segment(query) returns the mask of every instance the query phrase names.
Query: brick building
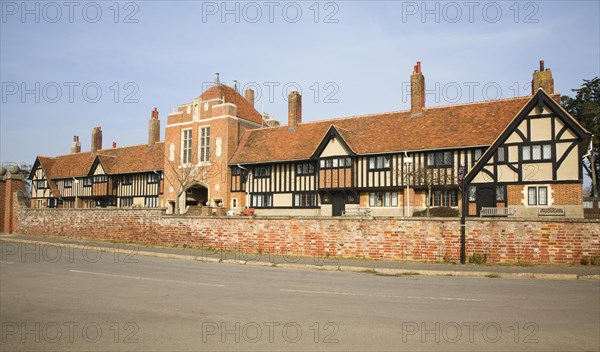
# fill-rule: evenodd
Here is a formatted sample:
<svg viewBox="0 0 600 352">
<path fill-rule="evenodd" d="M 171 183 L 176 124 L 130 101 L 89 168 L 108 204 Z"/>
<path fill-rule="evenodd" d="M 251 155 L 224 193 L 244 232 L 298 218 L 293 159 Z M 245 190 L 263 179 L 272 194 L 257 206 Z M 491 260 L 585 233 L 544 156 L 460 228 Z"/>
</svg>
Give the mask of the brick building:
<svg viewBox="0 0 600 352">
<path fill-rule="evenodd" d="M 0 167 L 0 233 L 12 233 L 14 226 L 14 212 L 15 210 L 14 205 L 18 196 L 17 192 L 26 190 L 26 186 L 23 171 L 17 165 L 13 165 L 6 167 Z"/>
<path fill-rule="evenodd" d="M 411 76 L 411 106 L 408 110 L 302 123 L 302 96 L 296 91 L 288 96 L 288 124 L 284 127 L 260 114 L 254 107 L 254 92 L 249 89 L 242 96 L 237 89 L 222 84 L 217 77 L 214 85 L 168 115 L 164 142 L 159 142 L 160 126 L 156 109 L 151 113 L 148 144 L 123 148 L 101 149 L 101 129 L 94 129 L 91 151 L 82 153 L 76 137 L 71 154 L 51 158 L 38 156 L 32 171 L 32 205 L 39 207 L 143 206 L 167 208 L 167 212 L 186 212 L 199 206 L 238 213 L 246 208 L 253 208 L 257 215 L 330 216 L 367 213 L 378 216 L 412 216 L 415 211 L 433 207 L 460 208 L 463 204 L 468 216 L 563 217 L 583 217 L 582 196 L 582 158 L 589 133 L 561 107 L 559 94 L 555 94 L 552 73 L 540 61 L 540 69 L 533 73 L 531 96 L 427 108 L 425 101 L 425 79 L 418 61 Z"/>
</svg>

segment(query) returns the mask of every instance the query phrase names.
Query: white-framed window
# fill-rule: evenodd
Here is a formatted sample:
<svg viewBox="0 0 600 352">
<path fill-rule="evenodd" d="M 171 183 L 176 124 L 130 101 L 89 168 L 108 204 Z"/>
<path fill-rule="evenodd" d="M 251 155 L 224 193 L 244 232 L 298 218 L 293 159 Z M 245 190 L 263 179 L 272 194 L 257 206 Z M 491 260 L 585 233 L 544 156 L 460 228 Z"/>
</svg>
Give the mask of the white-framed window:
<svg viewBox="0 0 600 352">
<path fill-rule="evenodd" d="M 449 151 L 444 151 L 446 152 L 436 152 L 428 153 L 427 156 L 427 165 L 431 167 L 453 166 L 453 153 Z"/>
<path fill-rule="evenodd" d="M 145 197 L 145 207 L 149 207 L 154 208 L 158 207 L 158 197 L 154 196 L 155 197 Z"/>
<path fill-rule="evenodd" d="M 254 169 L 254 177 L 257 178 L 265 178 L 270 177 L 271 173 L 271 169 L 270 165 L 263 165 L 259 166 L 255 166 Z"/>
<path fill-rule="evenodd" d="M 545 206 L 549 205 L 548 194 L 548 186 L 527 186 L 527 196 L 528 194 L 527 204 L 530 206 Z"/>
<path fill-rule="evenodd" d="M 398 207 L 398 196 L 397 192 L 370 192 L 369 197 L 369 207 Z"/>
<path fill-rule="evenodd" d="M 122 184 L 125 185 L 131 185 L 133 182 L 133 176 L 131 175 L 123 175 L 122 180 Z"/>
<path fill-rule="evenodd" d="M 86 187 L 91 187 L 93 182 L 93 178 L 91 177 L 87 177 L 85 178 L 84 178 L 83 182 L 83 186 Z"/>
<path fill-rule="evenodd" d="M 151 173 L 147 175 L 147 183 L 151 184 L 158 183 L 160 179 L 160 175 L 155 173 Z"/>
<path fill-rule="evenodd" d="M 124 197 L 120 199 L 120 207 L 128 207 L 133 205 L 133 197 Z"/>
<path fill-rule="evenodd" d="M 430 206 L 442 206 L 446 207 L 453 206 L 458 206 L 458 192 L 455 190 L 434 190 L 432 193 L 432 198 L 430 202 Z"/>
<path fill-rule="evenodd" d="M 498 148 L 496 153 L 497 157 L 497 162 L 500 163 L 506 163 L 508 160 L 507 146 L 502 146 Z"/>
<path fill-rule="evenodd" d="M 315 173 L 315 166 L 313 163 L 309 162 L 303 162 L 296 165 L 296 171 L 297 175 L 311 175 Z"/>
<path fill-rule="evenodd" d="M 317 206 L 317 194 L 315 193 L 296 193 L 294 196 L 294 206 L 297 207 L 313 207 Z"/>
<path fill-rule="evenodd" d="M 390 167 L 390 163 L 391 157 L 388 155 L 384 156 L 377 156 L 369 157 L 369 170 L 380 170 L 389 169 Z"/>
<path fill-rule="evenodd" d="M 64 182 L 64 188 L 71 188 L 72 186 L 72 184 L 73 180 L 71 179 L 65 179 Z"/>
<path fill-rule="evenodd" d="M 272 205 L 272 194 L 256 194 L 251 196 L 251 203 L 252 207 L 257 208 L 271 207 Z"/>
<path fill-rule="evenodd" d="M 472 202 L 476 201 L 476 186 L 469 186 L 468 189 L 468 199 L 471 203 Z"/>
<path fill-rule="evenodd" d="M 594 207 L 594 201 L 584 201 L 583 204 L 583 208 L 586 209 L 593 209 Z"/>
<path fill-rule="evenodd" d="M 341 168 L 350 167 L 352 166 L 352 159 L 349 157 L 342 157 L 340 158 L 333 158 L 321 159 L 320 161 L 320 165 L 321 169 Z"/>
<path fill-rule="evenodd" d="M 183 164 L 186 164 L 191 163 L 192 157 L 192 129 L 186 129 L 181 132 L 183 132 L 182 137 L 182 153 L 181 160 Z"/>
<path fill-rule="evenodd" d="M 94 176 L 93 181 L 95 183 L 104 183 L 108 181 L 108 176 L 106 175 L 96 175 L 98 176 Z"/>
<path fill-rule="evenodd" d="M 522 161 L 532 161 L 551 160 L 552 157 L 551 146 L 550 144 L 540 144 L 536 145 L 532 145 L 522 146 Z"/>
<path fill-rule="evenodd" d="M 200 127 L 200 131 L 199 133 L 200 137 L 199 144 L 199 162 L 208 162 L 210 158 L 210 129 L 209 125 L 204 127 Z"/>
<path fill-rule="evenodd" d="M 237 208 L 238 206 L 238 199 L 236 198 L 232 198 L 231 201 L 231 208 Z"/>
<path fill-rule="evenodd" d="M 477 162 L 481 157 L 483 153 L 483 149 L 479 148 L 478 149 L 474 149 L 473 152 L 472 159 L 473 157 L 473 163 Z"/>
</svg>

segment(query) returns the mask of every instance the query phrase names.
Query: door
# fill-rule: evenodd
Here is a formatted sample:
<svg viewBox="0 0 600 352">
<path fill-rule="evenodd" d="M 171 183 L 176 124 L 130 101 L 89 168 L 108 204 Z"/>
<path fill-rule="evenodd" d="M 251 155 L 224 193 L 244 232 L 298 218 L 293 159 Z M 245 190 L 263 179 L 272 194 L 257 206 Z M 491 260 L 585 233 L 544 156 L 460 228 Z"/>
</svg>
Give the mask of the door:
<svg viewBox="0 0 600 352">
<path fill-rule="evenodd" d="M 345 210 L 345 194 L 342 192 L 333 192 L 332 195 L 332 216 L 340 216 L 342 215 L 344 210 Z"/>
<path fill-rule="evenodd" d="M 495 208 L 496 204 L 494 188 L 490 186 L 486 186 L 482 187 L 478 187 L 477 194 L 477 216 L 479 216 L 481 211 L 481 207 L 491 207 Z"/>
</svg>

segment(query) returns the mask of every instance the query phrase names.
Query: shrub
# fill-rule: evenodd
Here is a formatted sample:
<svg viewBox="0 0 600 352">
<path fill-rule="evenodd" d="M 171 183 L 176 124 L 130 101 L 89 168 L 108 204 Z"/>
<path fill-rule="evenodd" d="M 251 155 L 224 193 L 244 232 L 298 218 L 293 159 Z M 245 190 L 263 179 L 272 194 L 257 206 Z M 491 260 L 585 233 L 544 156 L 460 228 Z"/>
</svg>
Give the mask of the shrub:
<svg viewBox="0 0 600 352">
<path fill-rule="evenodd" d="M 589 261 L 587 257 L 582 257 L 580 261 L 580 264 L 583 265 L 588 265 L 589 263 Z"/>
<path fill-rule="evenodd" d="M 482 264 L 486 262 L 487 258 L 486 254 L 482 255 L 478 253 L 473 253 L 469 258 L 469 263 L 476 264 Z"/>
<path fill-rule="evenodd" d="M 593 256 L 590 261 L 591 265 L 597 266 L 600 265 L 600 257 L 598 256 Z"/>
<path fill-rule="evenodd" d="M 433 207 L 429 209 L 429 216 L 432 217 L 458 217 L 459 215 L 459 211 L 460 210 L 449 207 Z M 413 217 L 427 217 L 427 209 L 419 211 L 413 213 Z"/>
</svg>

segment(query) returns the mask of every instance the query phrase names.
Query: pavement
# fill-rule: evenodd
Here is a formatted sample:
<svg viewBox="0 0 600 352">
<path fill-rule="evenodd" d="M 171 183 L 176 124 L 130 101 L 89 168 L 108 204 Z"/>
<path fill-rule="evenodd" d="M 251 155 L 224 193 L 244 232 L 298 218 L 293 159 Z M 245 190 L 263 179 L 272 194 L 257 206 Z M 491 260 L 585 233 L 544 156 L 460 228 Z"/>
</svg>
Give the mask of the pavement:
<svg viewBox="0 0 600 352">
<path fill-rule="evenodd" d="M 600 280 L 600 266 L 564 265 L 539 265 L 473 264 L 405 262 L 380 260 L 301 256 L 294 254 L 287 255 L 261 254 L 254 254 L 193 248 L 152 246 L 138 244 L 45 237 L 28 236 L 16 234 L 1 234 L 0 239 L 1 251 L 0 260 L 8 260 L 13 250 L 9 243 L 18 243 L 28 245 L 79 249 L 115 253 L 125 258 L 133 258 L 138 255 L 162 258 L 218 263 L 311 270 L 351 272 L 359 272 L 380 275 L 398 276 L 411 275 L 504 278 L 517 278 L 559 280 Z"/>
</svg>

